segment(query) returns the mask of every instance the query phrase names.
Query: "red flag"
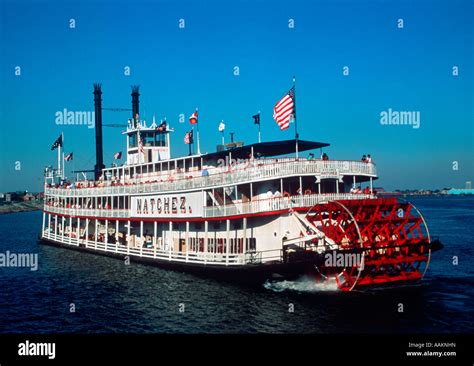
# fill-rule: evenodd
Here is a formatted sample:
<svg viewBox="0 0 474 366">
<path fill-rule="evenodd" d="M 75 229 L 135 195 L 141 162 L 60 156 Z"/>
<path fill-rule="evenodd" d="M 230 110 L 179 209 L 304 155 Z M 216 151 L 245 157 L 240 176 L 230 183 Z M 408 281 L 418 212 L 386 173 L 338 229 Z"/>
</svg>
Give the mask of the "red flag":
<svg viewBox="0 0 474 366">
<path fill-rule="evenodd" d="M 189 121 L 190 119 L 190 124 L 197 124 L 198 122 L 198 112 L 197 110 L 190 116 Z"/>
</svg>

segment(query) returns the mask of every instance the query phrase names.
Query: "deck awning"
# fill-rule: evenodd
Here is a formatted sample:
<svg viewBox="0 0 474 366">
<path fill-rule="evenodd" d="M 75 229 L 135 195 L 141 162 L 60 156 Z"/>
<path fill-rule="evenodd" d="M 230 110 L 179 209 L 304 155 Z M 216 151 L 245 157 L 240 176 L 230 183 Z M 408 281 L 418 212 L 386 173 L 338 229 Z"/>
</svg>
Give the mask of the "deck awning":
<svg viewBox="0 0 474 366">
<path fill-rule="evenodd" d="M 205 159 L 218 159 L 226 157 L 231 153 L 233 158 L 238 159 L 244 159 L 249 158 L 253 148 L 254 157 L 269 157 L 278 156 L 295 153 L 296 151 L 296 142 L 295 138 L 290 140 L 264 142 L 247 145 L 206 154 L 202 156 Z M 298 151 L 301 152 L 326 147 L 330 144 L 319 142 L 302 140 L 298 140 Z"/>
</svg>

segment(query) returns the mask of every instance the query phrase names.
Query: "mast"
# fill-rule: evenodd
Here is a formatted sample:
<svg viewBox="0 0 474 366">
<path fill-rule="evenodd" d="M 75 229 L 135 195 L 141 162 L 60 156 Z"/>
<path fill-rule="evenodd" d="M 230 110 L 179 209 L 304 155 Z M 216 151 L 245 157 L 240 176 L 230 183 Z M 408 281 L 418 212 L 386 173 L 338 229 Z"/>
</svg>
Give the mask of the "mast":
<svg viewBox="0 0 474 366">
<path fill-rule="evenodd" d="M 199 117 L 198 117 L 197 121 L 196 125 L 197 123 L 196 129 L 197 127 L 197 154 L 199 155 L 201 154 L 200 149 L 200 141 L 199 124 Z M 196 113 L 198 110 L 198 108 L 196 108 Z"/>
<path fill-rule="evenodd" d="M 61 134 L 61 142 L 58 146 L 58 155 L 57 159 L 58 171 L 58 176 L 61 177 L 62 177 L 61 162 L 61 149 L 63 142 L 62 143 L 63 135 L 63 131 Z M 53 180 L 54 178 L 54 173 L 53 175 Z"/>
<path fill-rule="evenodd" d="M 298 142 L 299 136 L 297 128 L 296 108 L 296 79 L 294 75 L 293 77 L 293 88 L 292 86 L 293 92 L 293 106 L 294 104 L 293 111 L 293 116 L 295 128 L 295 130 L 296 152 L 296 159 L 298 159 L 298 152 L 299 154 L 298 147 Z"/>
</svg>

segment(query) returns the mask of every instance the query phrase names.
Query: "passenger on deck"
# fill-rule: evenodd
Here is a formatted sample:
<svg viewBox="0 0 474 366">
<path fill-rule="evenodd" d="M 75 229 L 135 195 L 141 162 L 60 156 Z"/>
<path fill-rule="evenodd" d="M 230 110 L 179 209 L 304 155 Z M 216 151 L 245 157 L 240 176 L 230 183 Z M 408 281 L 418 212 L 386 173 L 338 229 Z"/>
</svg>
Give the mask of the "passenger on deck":
<svg viewBox="0 0 474 366">
<path fill-rule="evenodd" d="M 367 163 L 371 163 L 372 161 L 371 155 L 369 154 L 368 153 L 366 161 Z"/>
<path fill-rule="evenodd" d="M 367 162 L 367 158 L 365 154 L 362 156 L 361 162 L 362 161 L 363 162 Z"/>
<path fill-rule="evenodd" d="M 323 158 L 321 159 L 325 161 L 329 160 L 328 155 L 325 153 L 323 153 L 321 158 Z"/>
<path fill-rule="evenodd" d="M 310 161 L 314 159 L 314 154 L 313 153 L 309 153 L 307 160 Z"/>
</svg>

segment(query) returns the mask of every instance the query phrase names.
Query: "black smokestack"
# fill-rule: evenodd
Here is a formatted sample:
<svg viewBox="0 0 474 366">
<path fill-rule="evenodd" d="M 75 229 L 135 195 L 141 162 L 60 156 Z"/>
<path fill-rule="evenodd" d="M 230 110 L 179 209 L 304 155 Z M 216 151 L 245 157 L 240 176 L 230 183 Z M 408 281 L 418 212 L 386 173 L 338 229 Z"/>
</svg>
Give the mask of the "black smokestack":
<svg viewBox="0 0 474 366">
<path fill-rule="evenodd" d="M 132 97 L 132 118 L 134 122 L 134 127 L 138 123 L 138 119 L 137 115 L 139 115 L 139 86 L 133 86 L 131 87 L 132 91 L 131 95 Z"/>
<path fill-rule="evenodd" d="M 96 148 L 96 163 L 94 169 L 95 174 L 95 178 L 97 181 L 102 173 L 102 169 L 105 168 L 103 161 L 103 152 L 102 129 L 102 98 L 101 83 L 94 83 L 94 92 L 95 118 L 95 126 Z"/>
</svg>

